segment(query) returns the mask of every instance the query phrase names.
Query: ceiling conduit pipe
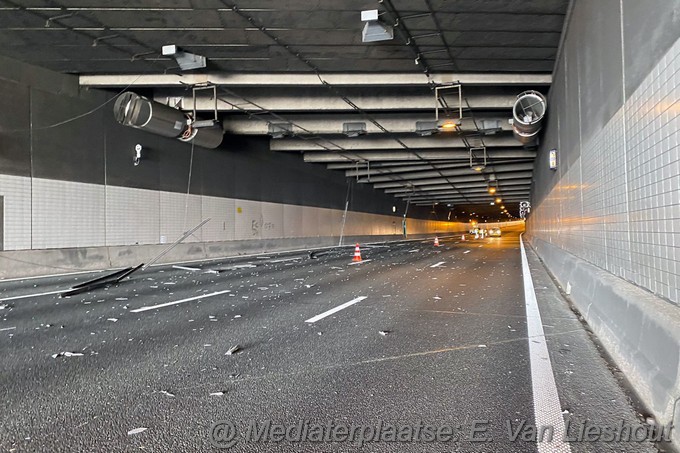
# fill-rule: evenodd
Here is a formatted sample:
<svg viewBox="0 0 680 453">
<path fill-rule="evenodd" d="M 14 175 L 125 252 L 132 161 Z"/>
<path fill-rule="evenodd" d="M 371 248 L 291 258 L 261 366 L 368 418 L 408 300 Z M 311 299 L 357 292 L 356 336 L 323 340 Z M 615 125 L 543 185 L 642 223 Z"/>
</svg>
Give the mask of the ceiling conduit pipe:
<svg viewBox="0 0 680 453">
<path fill-rule="evenodd" d="M 201 128 L 193 127 L 194 118 L 189 114 L 149 99 L 132 92 L 126 92 L 119 95 L 114 105 L 114 117 L 120 124 L 147 131 L 161 136 L 173 138 L 186 142 L 192 142 L 197 146 L 213 149 L 218 147 L 221 143 L 223 138 L 223 129 L 219 126 Z"/>
<path fill-rule="evenodd" d="M 542 128 L 542 124 L 547 110 L 547 101 L 542 93 L 531 90 L 519 94 L 513 106 L 513 118 L 512 125 L 515 138 L 523 144 L 528 144 L 534 142 Z"/>
</svg>

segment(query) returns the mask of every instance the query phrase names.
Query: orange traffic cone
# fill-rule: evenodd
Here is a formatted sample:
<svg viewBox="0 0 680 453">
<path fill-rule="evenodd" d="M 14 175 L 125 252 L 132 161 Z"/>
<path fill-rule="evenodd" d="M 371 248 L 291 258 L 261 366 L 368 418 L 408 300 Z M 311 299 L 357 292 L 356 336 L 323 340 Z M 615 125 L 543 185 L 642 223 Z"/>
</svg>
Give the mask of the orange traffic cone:
<svg viewBox="0 0 680 453">
<path fill-rule="evenodd" d="M 434 242 L 434 246 L 437 247 L 441 246 L 440 245 L 439 241 L 437 236 L 435 236 Z"/>
<path fill-rule="evenodd" d="M 355 247 L 355 250 L 352 262 L 361 262 L 362 260 L 359 243 L 358 245 L 358 242 Z"/>
</svg>

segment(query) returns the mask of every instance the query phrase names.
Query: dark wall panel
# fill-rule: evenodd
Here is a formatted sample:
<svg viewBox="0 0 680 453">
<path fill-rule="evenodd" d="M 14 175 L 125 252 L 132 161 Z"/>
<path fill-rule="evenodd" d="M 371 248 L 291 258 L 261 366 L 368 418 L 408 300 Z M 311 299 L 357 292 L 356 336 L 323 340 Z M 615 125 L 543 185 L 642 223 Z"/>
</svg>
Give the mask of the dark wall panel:
<svg viewBox="0 0 680 453">
<path fill-rule="evenodd" d="M 676 40 L 680 38 L 680 0 L 638 0 L 634 1 L 623 1 L 624 44 L 626 81 L 626 97 L 630 96 L 649 73 L 650 69 L 655 66 Z"/>
<path fill-rule="evenodd" d="M 30 158 L 29 109 L 29 88 L 10 81 L 0 81 L 0 97 L 5 105 L 0 110 L 0 173 L 19 176 L 30 176 L 31 172 Z"/>
<path fill-rule="evenodd" d="M 32 88 L 30 99 L 32 130 L 32 161 L 34 177 L 104 184 L 104 143 L 105 131 L 102 111 L 100 110 L 87 114 L 92 108 L 92 104 L 77 98 L 57 95 Z M 86 115 L 63 124 L 59 123 L 86 113 Z"/>
<path fill-rule="evenodd" d="M 620 0 L 598 0 L 594 1 L 581 1 L 576 3 L 570 31 L 575 36 L 579 51 L 579 81 L 581 102 L 580 115 L 582 143 L 586 143 L 592 135 L 600 131 L 623 105 L 623 85 L 620 7 Z"/>
</svg>

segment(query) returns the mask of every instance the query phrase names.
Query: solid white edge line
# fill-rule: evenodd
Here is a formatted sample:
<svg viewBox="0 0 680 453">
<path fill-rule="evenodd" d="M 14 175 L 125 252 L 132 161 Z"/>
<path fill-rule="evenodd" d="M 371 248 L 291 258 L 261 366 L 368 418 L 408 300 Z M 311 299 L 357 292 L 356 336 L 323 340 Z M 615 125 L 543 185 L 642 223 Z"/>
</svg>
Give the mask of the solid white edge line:
<svg viewBox="0 0 680 453">
<path fill-rule="evenodd" d="M 571 453 L 570 445 L 565 442 L 565 425 L 550 358 L 539 309 L 526 253 L 521 233 L 519 239 L 522 264 L 522 272 L 524 288 L 530 362 L 535 424 L 539 430 L 543 427 L 552 427 L 553 431 L 552 439 L 545 439 L 537 441 L 538 453 Z"/>
<path fill-rule="evenodd" d="M 430 266 L 432 268 L 436 268 L 446 263 L 447 262 L 443 261 Z"/>
<path fill-rule="evenodd" d="M 305 321 L 307 323 L 313 323 L 333 314 L 342 310 L 363 300 L 367 298 L 367 296 L 360 296 L 325 312 L 315 316 Z"/>
<path fill-rule="evenodd" d="M 61 289 L 61 290 L 42 293 L 31 294 L 18 296 L 9 297 L 0 299 L 0 302 L 7 301 L 36 297 L 61 293 L 69 290 L 67 289 Z"/>
<path fill-rule="evenodd" d="M 169 302 L 156 305 L 152 306 L 147 306 L 132 310 L 129 312 L 137 313 L 155 309 L 162 308 L 179 304 L 190 301 L 211 297 L 230 292 L 230 290 L 225 290 L 216 292 L 192 297 L 176 301 Z"/>
</svg>

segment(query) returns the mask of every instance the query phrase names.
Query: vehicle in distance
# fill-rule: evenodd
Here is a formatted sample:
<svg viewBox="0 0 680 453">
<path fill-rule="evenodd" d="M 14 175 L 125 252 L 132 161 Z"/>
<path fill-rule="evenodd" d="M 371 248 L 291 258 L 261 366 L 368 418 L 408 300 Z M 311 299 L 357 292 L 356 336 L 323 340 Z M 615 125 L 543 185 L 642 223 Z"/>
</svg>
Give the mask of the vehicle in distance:
<svg viewBox="0 0 680 453">
<path fill-rule="evenodd" d="M 489 229 L 489 237 L 501 237 L 501 229 L 497 227 L 496 227 Z"/>
</svg>

